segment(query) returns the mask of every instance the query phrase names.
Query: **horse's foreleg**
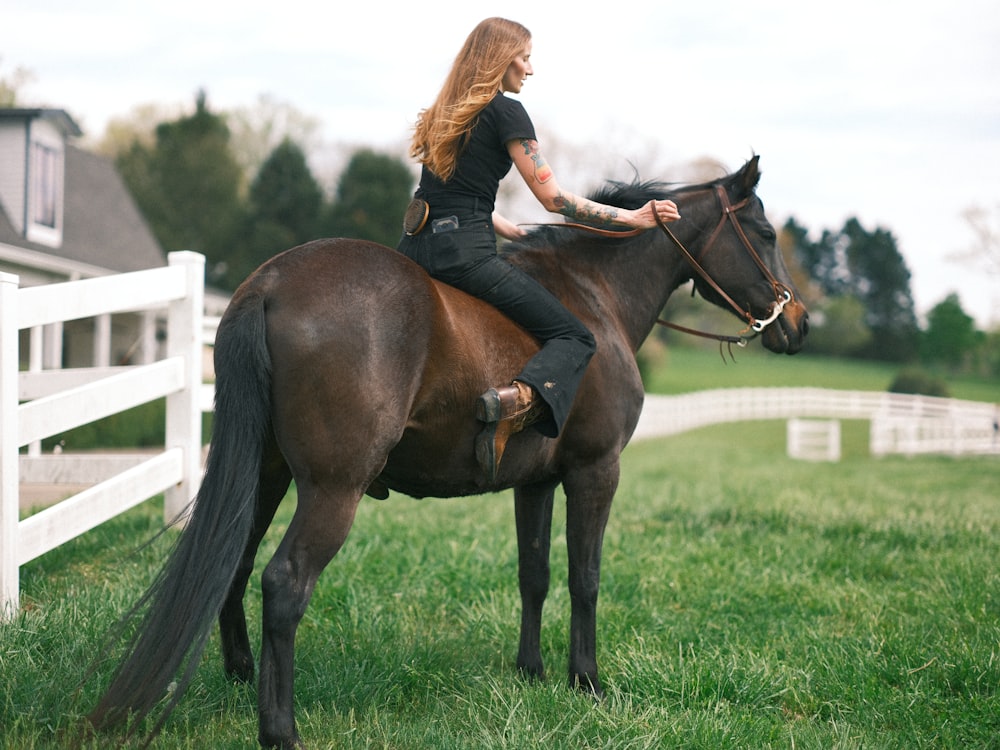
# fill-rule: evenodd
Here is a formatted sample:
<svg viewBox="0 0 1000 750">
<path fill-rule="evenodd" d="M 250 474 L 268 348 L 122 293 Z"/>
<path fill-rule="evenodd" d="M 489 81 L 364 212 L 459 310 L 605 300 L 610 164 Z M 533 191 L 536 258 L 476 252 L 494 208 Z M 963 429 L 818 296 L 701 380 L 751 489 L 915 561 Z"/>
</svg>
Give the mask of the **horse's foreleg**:
<svg viewBox="0 0 1000 750">
<path fill-rule="evenodd" d="M 571 607 L 569 674 L 570 686 L 593 692 L 598 698 L 604 695 L 599 679 L 596 652 L 596 613 L 600 579 L 600 572 L 603 537 L 619 475 L 617 460 L 611 467 L 605 464 L 567 478 L 564 482 L 567 499 L 567 537 Z"/>
<path fill-rule="evenodd" d="M 299 482 L 299 503 L 291 524 L 274 557 L 267 566 L 262 577 L 263 607 L 263 628 L 258 695 L 259 740 L 262 747 L 287 749 L 301 746 L 294 719 L 294 644 L 296 630 L 310 599 L 319 575 L 343 544 L 350 529 L 361 493 L 325 493 Z"/>
<path fill-rule="evenodd" d="M 271 459 L 265 458 L 262 466 L 258 504 L 252 529 L 239 567 L 234 577 L 219 617 L 220 637 L 225 673 L 232 678 L 244 682 L 250 682 L 254 674 L 253 654 L 249 641 L 243 602 L 248 581 L 253 569 L 257 550 L 291 481 L 291 475 L 281 455 L 276 453 Z"/>
<path fill-rule="evenodd" d="M 519 584 L 522 603 L 521 631 L 517 667 L 525 676 L 544 680 L 544 667 L 540 647 L 540 634 L 543 605 L 549 589 L 550 579 L 550 565 L 549 561 L 554 488 L 549 484 L 518 487 L 515 492 L 515 512 L 519 553 Z"/>
</svg>

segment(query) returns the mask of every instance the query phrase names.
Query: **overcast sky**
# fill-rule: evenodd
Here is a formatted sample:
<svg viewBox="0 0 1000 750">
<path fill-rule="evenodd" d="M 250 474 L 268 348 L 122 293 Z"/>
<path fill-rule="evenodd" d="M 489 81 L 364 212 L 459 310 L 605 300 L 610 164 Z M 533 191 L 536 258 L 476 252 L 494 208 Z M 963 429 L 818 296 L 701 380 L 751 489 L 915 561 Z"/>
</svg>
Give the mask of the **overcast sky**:
<svg viewBox="0 0 1000 750">
<path fill-rule="evenodd" d="M 319 120 L 325 142 L 395 148 L 406 141 L 417 112 L 431 102 L 461 42 L 476 23 L 487 15 L 507 15 L 532 30 L 534 74 L 520 95 L 541 134 L 591 150 L 599 165 L 635 163 L 644 179 L 678 177 L 643 169 L 651 158 L 657 171 L 708 156 L 735 170 L 753 153 L 760 153 L 763 178 L 758 191 L 776 225 L 792 216 L 816 235 L 855 215 L 870 232 L 879 226 L 892 232 L 912 274 L 912 289 L 920 314 L 954 291 L 982 326 L 1000 323 L 1000 280 L 948 257 L 973 247 L 975 236 L 961 213 L 974 205 L 986 209 L 1000 232 L 1000 4 L 993 0 L 959 0 L 937 3 L 896 0 L 850 0 L 821 4 L 789 0 L 714 0 L 500 4 L 425 0 L 404 3 L 223 0 L 87 0 L 5 0 L 0 11 L 0 76 L 24 66 L 35 78 L 21 90 L 22 104 L 66 108 L 90 136 L 100 136 L 107 122 L 147 103 L 191 106 L 197 89 L 206 89 L 213 110 L 252 106 L 265 94 Z M 580 175 L 579 164 L 559 166 L 556 149 L 549 154 L 557 177 L 570 191 L 585 192 L 595 185 L 570 183 L 562 174 Z"/>
</svg>

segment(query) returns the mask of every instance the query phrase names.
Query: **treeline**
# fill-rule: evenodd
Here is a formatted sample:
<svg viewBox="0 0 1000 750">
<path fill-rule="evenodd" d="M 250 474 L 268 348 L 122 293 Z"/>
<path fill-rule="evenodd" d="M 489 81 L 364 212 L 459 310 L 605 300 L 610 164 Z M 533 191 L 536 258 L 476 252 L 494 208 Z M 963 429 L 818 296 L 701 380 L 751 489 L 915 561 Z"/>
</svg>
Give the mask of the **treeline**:
<svg viewBox="0 0 1000 750">
<path fill-rule="evenodd" d="M 809 301 L 811 316 L 809 351 L 834 356 L 923 365 L 934 371 L 947 374 L 965 373 L 987 377 L 1000 375 L 1000 331 L 986 332 L 977 329 L 975 319 L 966 313 L 957 294 L 950 294 L 929 311 L 924 328 L 918 322 L 910 286 L 910 272 L 891 232 L 879 227 L 869 231 L 855 218 L 848 219 L 840 230 L 824 230 L 818 240 L 809 240 L 809 232 L 792 218 L 785 223 L 779 238 L 785 257 L 797 271 L 797 282 Z M 924 383 L 919 390 L 945 390 L 942 384 Z"/>
<path fill-rule="evenodd" d="M 333 191 L 325 190 L 311 171 L 302 147 L 286 136 L 266 156 L 252 175 L 238 158 L 226 117 L 209 110 L 204 94 L 199 94 L 193 114 L 156 125 L 152 138 L 135 137 L 113 149 L 112 158 L 164 250 L 192 250 L 205 254 L 207 283 L 232 292 L 258 266 L 278 252 L 321 236 L 342 236 L 368 239 L 393 246 L 398 241 L 402 217 L 414 186 L 414 177 L 407 165 L 398 158 L 365 149 L 354 152 Z"/>
</svg>

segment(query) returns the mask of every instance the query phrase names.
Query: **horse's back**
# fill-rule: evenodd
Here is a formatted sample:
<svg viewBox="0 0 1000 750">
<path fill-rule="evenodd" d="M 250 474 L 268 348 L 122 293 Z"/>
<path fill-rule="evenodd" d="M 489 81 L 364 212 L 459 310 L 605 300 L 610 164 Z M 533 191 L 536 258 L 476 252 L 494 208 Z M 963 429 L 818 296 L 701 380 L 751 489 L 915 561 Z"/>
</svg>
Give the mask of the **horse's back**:
<svg viewBox="0 0 1000 750">
<path fill-rule="evenodd" d="M 233 304 L 238 306 L 241 298 L 260 297 L 267 308 L 269 343 L 280 344 L 278 331 L 294 332 L 297 345 L 315 349 L 335 341 L 351 350 L 388 354 L 384 345 L 394 342 L 404 351 L 425 352 L 444 359 L 452 355 L 479 360 L 489 370 L 496 356 L 498 339 L 514 339 L 514 349 L 531 348 L 530 338 L 493 307 L 457 289 L 432 279 L 419 265 L 392 248 L 364 240 L 338 238 L 317 240 L 282 252 L 261 266 L 236 293 Z M 445 351 L 428 350 L 437 342 Z"/>
<path fill-rule="evenodd" d="M 431 282 L 422 269 L 393 249 L 376 243 L 360 240 L 334 238 L 317 240 L 287 250 L 273 257 L 254 272 L 235 294 L 234 301 L 251 293 L 266 297 L 269 310 L 285 307 L 299 311 L 310 310 L 333 311 L 349 305 L 369 307 L 380 304 L 384 315 L 394 314 L 393 305 L 408 299 L 418 305 L 431 294 Z"/>
</svg>

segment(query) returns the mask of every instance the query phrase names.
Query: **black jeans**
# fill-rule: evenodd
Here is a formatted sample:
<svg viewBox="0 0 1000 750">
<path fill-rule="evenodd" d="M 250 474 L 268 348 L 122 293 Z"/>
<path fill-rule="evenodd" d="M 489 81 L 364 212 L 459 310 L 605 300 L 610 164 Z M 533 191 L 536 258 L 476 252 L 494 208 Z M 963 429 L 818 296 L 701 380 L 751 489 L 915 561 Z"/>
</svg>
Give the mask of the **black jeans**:
<svg viewBox="0 0 1000 750">
<path fill-rule="evenodd" d="M 403 235 L 398 246 L 399 250 L 425 268 L 432 277 L 462 290 L 491 304 L 536 337 L 543 348 L 526 363 L 516 379 L 531 385 L 550 408 L 551 418 L 534 423 L 535 428 L 546 436 L 557 437 L 568 415 L 584 372 L 597 347 L 593 335 L 556 297 L 529 275 L 497 255 L 495 235 L 489 215 L 473 212 L 457 214 L 459 222 L 457 229 L 434 234 L 431 221 L 417 236 Z"/>
</svg>

